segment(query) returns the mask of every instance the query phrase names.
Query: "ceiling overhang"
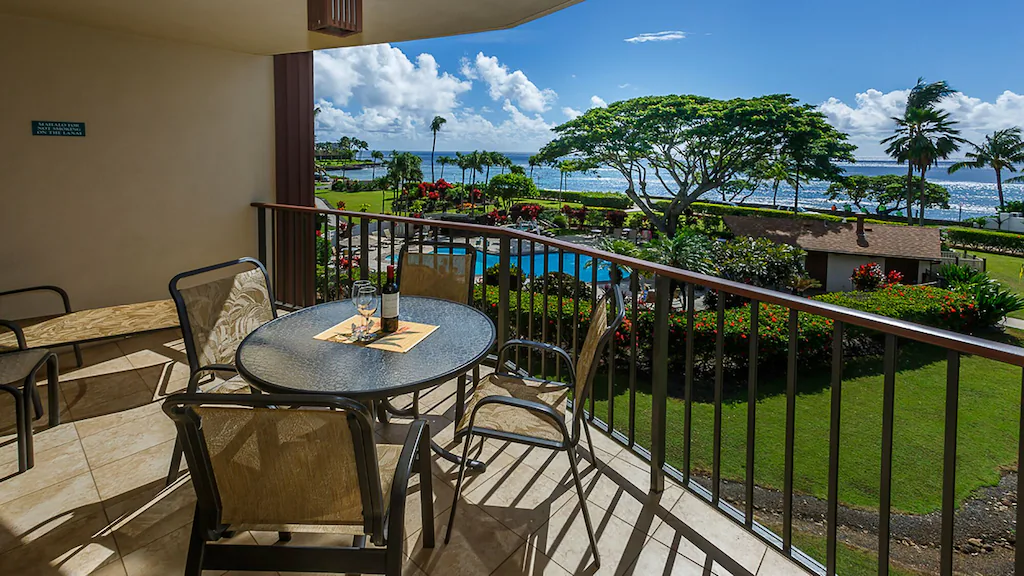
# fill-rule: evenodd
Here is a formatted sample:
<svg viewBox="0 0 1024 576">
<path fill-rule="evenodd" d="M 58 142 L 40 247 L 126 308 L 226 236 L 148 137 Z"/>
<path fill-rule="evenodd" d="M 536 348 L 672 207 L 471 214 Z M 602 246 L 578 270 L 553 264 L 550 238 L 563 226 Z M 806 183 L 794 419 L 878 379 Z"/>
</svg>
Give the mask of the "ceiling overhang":
<svg viewBox="0 0 1024 576">
<path fill-rule="evenodd" d="M 253 54 L 278 54 L 338 47 L 405 41 L 480 32 L 510 28 L 577 3 L 582 0 L 362 0 L 362 31 L 342 37 L 310 31 L 306 0 L 0 0 L 0 13 L 77 24 L 120 32 L 197 44 Z"/>
</svg>

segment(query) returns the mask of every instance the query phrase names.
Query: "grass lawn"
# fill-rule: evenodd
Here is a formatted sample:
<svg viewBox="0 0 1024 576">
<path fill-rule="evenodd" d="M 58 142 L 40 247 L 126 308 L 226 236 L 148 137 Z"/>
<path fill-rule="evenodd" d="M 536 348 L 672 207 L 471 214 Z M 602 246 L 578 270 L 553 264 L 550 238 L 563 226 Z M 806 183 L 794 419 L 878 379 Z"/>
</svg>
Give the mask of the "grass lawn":
<svg viewBox="0 0 1024 576">
<path fill-rule="evenodd" d="M 368 212 L 375 213 L 386 213 L 381 210 L 385 207 L 390 212 L 392 192 L 371 191 L 369 192 L 337 192 L 329 190 L 317 190 L 316 195 L 326 201 L 332 208 L 337 206 L 337 201 L 344 201 L 346 204 L 346 209 L 352 211 L 360 211 L 361 205 L 365 203 L 370 205 Z"/>
<path fill-rule="evenodd" d="M 1024 294 L 1024 282 L 1020 278 L 1021 267 L 1024 263 L 1024 258 L 1013 256 L 981 252 L 969 251 L 970 254 L 986 259 L 986 269 L 991 277 L 1017 293 Z M 1009 313 L 1012 318 L 1024 319 L 1024 310 Z"/>
<path fill-rule="evenodd" d="M 892 504 L 894 512 L 925 513 L 941 509 L 945 371 L 945 352 L 936 348 L 908 343 L 900 348 L 896 385 Z M 963 357 L 961 361 L 956 491 L 958 501 L 967 497 L 977 488 L 998 483 L 1000 467 L 1014 464 L 1017 455 L 1021 369 L 976 357 Z M 877 508 L 880 477 L 882 390 L 881 357 L 859 357 L 847 361 L 843 370 L 839 498 L 845 505 L 871 509 Z M 826 500 L 830 399 L 828 367 L 801 371 L 796 404 L 794 490 Z M 783 488 L 785 437 L 785 369 L 761 378 L 756 423 L 755 480 L 762 487 Z M 727 399 L 723 405 L 722 473 L 725 478 L 741 481 L 745 478 L 746 428 L 745 391 L 742 398 Z M 706 402 L 694 402 L 691 456 L 693 471 L 711 473 L 714 405 Z M 678 468 L 682 464 L 684 404 L 681 399 L 670 398 L 668 407 L 667 460 Z M 636 427 L 638 444 L 649 447 L 651 397 L 647 385 L 638 385 Z M 628 374 L 616 377 L 615 426 L 624 433 L 628 428 Z M 597 415 L 605 419 L 607 412 L 605 379 L 600 377 L 596 385 Z M 1022 333 L 1006 337 L 1018 345 Z"/>
</svg>

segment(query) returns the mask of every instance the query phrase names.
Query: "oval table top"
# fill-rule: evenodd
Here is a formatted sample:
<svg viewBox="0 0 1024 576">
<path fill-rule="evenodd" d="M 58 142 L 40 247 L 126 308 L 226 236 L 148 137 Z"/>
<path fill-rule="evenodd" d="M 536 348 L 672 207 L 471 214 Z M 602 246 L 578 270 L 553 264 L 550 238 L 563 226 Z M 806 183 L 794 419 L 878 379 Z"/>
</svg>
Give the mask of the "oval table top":
<svg viewBox="0 0 1024 576">
<path fill-rule="evenodd" d="M 468 371 L 478 364 L 493 346 L 496 336 L 495 324 L 482 312 L 467 305 L 435 298 L 401 296 L 401 319 L 438 326 L 436 330 L 406 353 L 380 350 L 351 344 L 318 340 L 313 337 L 358 313 L 351 300 L 330 302 L 298 310 L 264 324 L 248 335 L 239 346 L 236 353 L 236 366 L 242 377 L 259 389 L 275 393 L 325 393 L 369 400 L 394 396 L 439 384 Z"/>
</svg>

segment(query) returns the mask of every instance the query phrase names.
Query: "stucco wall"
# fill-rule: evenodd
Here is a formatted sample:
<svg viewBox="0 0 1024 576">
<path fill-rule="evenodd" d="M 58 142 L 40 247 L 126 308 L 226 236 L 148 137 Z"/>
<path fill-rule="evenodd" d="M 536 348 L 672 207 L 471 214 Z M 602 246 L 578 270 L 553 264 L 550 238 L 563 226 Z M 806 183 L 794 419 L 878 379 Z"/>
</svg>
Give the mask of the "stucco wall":
<svg viewBox="0 0 1024 576">
<path fill-rule="evenodd" d="M 828 256 L 828 265 L 827 280 L 825 286 L 826 291 L 830 292 L 837 291 L 848 291 L 853 289 L 850 277 L 856 267 L 872 262 L 878 262 L 884 268 L 884 258 L 871 258 L 851 255 L 830 253 Z"/>
<path fill-rule="evenodd" d="M 0 291 L 34 284 L 56 284 L 67 289 L 77 309 L 168 297 L 167 282 L 177 272 L 231 258 L 256 254 L 256 213 L 249 202 L 272 199 L 274 178 L 273 57 L 255 56 L 30 19 L 0 16 L 0 58 L 3 64 L 0 103 Z M 85 138 L 31 136 L 31 120 L 86 122 Z M 38 302 L 0 300 L 0 317 L 18 317 L 39 313 Z"/>
</svg>

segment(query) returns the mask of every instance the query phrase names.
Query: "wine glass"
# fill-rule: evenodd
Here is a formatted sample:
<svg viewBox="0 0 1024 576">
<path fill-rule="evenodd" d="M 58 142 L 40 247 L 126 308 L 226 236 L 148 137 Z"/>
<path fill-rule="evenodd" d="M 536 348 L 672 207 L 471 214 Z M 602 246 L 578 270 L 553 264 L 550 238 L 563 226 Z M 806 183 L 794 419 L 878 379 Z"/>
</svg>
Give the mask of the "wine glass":
<svg viewBox="0 0 1024 576">
<path fill-rule="evenodd" d="M 357 280 L 352 283 L 350 290 L 350 297 L 354 299 L 359 292 L 362 287 L 372 285 L 371 281 L 367 280 Z"/>
<path fill-rule="evenodd" d="M 379 305 L 379 299 L 376 288 L 371 285 L 365 285 L 360 287 L 355 296 L 355 303 L 357 310 L 364 318 L 364 323 L 361 340 L 366 341 L 372 339 L 370 327 L 372 326 L 370 318 L 376 312 Z"/>
</svg>

